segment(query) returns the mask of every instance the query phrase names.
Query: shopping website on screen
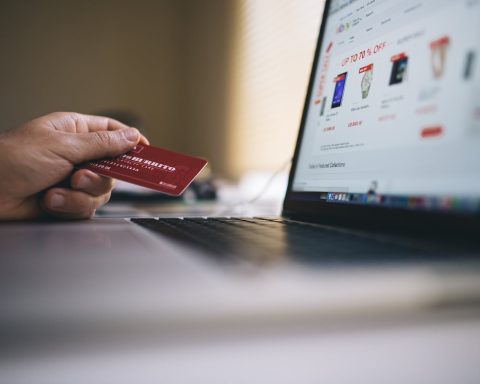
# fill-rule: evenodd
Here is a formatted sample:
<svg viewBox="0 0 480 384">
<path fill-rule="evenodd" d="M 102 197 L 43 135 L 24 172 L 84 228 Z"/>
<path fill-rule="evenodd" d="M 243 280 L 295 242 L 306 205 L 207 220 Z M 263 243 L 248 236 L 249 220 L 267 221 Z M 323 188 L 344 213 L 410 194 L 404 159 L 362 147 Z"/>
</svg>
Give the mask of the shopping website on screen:
<svg viewBox="0 0 480 384">
<path fill-rule="evenodd" d="M 480 194 L 480 99 L 480 0 L 354 0 L 332 1 L 318 62 L 293 185 L 293 191 L 340 193 L 340 200 L 348 193 L 373 193 L 387 195 L 400 195 L 478 198 Z"/>
</svg>

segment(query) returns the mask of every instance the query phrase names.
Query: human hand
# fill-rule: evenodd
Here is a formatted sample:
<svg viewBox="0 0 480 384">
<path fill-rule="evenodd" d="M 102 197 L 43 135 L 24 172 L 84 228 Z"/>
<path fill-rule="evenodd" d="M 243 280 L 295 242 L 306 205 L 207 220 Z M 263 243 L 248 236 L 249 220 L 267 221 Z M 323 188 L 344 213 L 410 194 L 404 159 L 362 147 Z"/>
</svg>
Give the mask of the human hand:
<svg viewBox="0 0 480 384">
<path fill-rule="evenodd" d="M 108 202 L 114 183 L 113 179 L 98 175 L 88 170 L 74 170 L 74 165 L 96 159 L 117 156 L 129 151 L 140 142 L 148 145 L 148 140 L 136 130 L 110 118 L 71 113 L 57 112 L 38 118 L 10 131 L 0 134 L 0 220 L 27 220 L 49 215 L 67 219 L 80 219 L 93 217 L 96 209 Z M 68 181 L 69 186 L 56 186 L 63 181 Z"/>
</svg>

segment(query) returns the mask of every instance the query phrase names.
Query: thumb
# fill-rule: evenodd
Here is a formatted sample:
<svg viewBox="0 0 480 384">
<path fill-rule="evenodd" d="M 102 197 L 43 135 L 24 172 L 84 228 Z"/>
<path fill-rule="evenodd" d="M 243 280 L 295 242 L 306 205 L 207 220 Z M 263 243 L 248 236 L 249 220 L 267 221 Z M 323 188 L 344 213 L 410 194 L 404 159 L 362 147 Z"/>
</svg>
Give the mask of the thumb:
<svg viewBox="0 0 480 384">
<path fill-rule="evenodd" d="M 134 128 L 129 128 L 112 131 L 99 131 L 83 133 L 69 134 L 70 144 L 66 149 L 65 156 L 71 163 L 76 164 L 98 159 L 117 156 L 127 152 L 132 149 L 139 141 L 141 137 L 139 131 Z"/>
</svg>

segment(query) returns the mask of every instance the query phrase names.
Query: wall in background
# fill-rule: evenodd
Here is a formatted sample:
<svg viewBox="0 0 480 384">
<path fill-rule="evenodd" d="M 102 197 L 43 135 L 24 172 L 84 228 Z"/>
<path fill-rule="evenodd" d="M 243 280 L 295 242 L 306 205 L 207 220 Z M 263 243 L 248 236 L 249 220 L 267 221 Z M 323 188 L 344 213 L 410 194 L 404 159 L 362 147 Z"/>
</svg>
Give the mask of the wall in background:
<svg viewBox="0 0 480 384">
<path fill-rule="evenodd" d="M 7 0 L 0 3 L 0 44 L 2 55 L 0 62 L 0 103 L 2 128 L 14 126 L 27 119 L 56 110 L 71 110 L 88 113 L 104 110 L 126 109 L 139 113 L 145 120 L 146 126 L 160 129 L 150 132 L 156 141 L 171 140 L 171 133 L 160 128 L 169 126 L 174 120 L 172 92 L 176 91 L 176 63 L 172 58 L 177 55 L 177 11 L 173 1 L 148 1 L 104 0 L 100 1 L 46 0 L 39 1 L 27 0 L 15 1 Z"/>
<path fill-rule="evenodd" d="M 234 175 L 239 175 L 246 169 L 276 170 L 292 156 L 300 122 L 312 62 L 324 4 L 324 0 L 244 0 L 237 2 L 235 13 L 235 22 L 236 28 L 233 40 L 231 82 L 230 95 L 229 126 L 231 130 L 228 143 L 231 154 L 229 168 Z"/>
<path fill-rule="evenodd" d="M 232 176 L 227 160 L 230 155 L 228 148 L 228 136 L 230 132 L 227 115 L 229 102 L 228 91 L 230 84 L 230 49 L 234 29 L 233 16 L 235 0 L 183 0 L 178 2 L 180 9 L 180 16 L 179 21 L 181 41 L 180 45 L 183 53 L 179 58 L 179 67 L 181 82 L 180 96 L 175 107 L 177 112 L 176 126 L 182 127 L 184 134 L 177 138 L 179 146 L 189 153 L 206 157 L 216 174 Z"/>
<path fill-rule="evenodd" d="M 1 0 L 0 5 L 0 130 L 8 129 L 34 117 L 54 111 L 65 110 L 89 113 L 122 110 L 134 112 L 142 118 L 146 133 L 154 144 L 207 157 L 216 173 L 235 178 L 248 169 L 274 169 L 280 165 L 291 151 L 296 133 L 323 2 L 311 0 L 147 0 Z"/>
</svg>

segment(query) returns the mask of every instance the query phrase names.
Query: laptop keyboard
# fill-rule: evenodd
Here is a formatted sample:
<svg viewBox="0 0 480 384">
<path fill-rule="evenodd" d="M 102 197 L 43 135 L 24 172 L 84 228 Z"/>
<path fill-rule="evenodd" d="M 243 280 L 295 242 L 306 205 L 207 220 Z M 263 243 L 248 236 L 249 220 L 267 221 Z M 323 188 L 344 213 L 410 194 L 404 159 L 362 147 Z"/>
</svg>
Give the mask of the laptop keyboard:
<svg viewBox="0 0 480 384">
<path fill-rule="evenodd" d="M 406 246 L 370 238 L 350 232 L 346 232 L 319 225 L 292 221 L 279 218 L 163 218 L 159 219 L 139 218 L 131 221 L 151 230 L 203 248 L 210 254 L 222 259 L 230 260 L 235 258 L 260 262 L 278 261 L 286 258 L 299 260 L 305 262 L 335 263 L 342 262 L 354 263 L 359 262 L 364 263 L 370 261 L 377 263 L 405 261 L 418 256 L 419 251 Z"/>
</svg>

